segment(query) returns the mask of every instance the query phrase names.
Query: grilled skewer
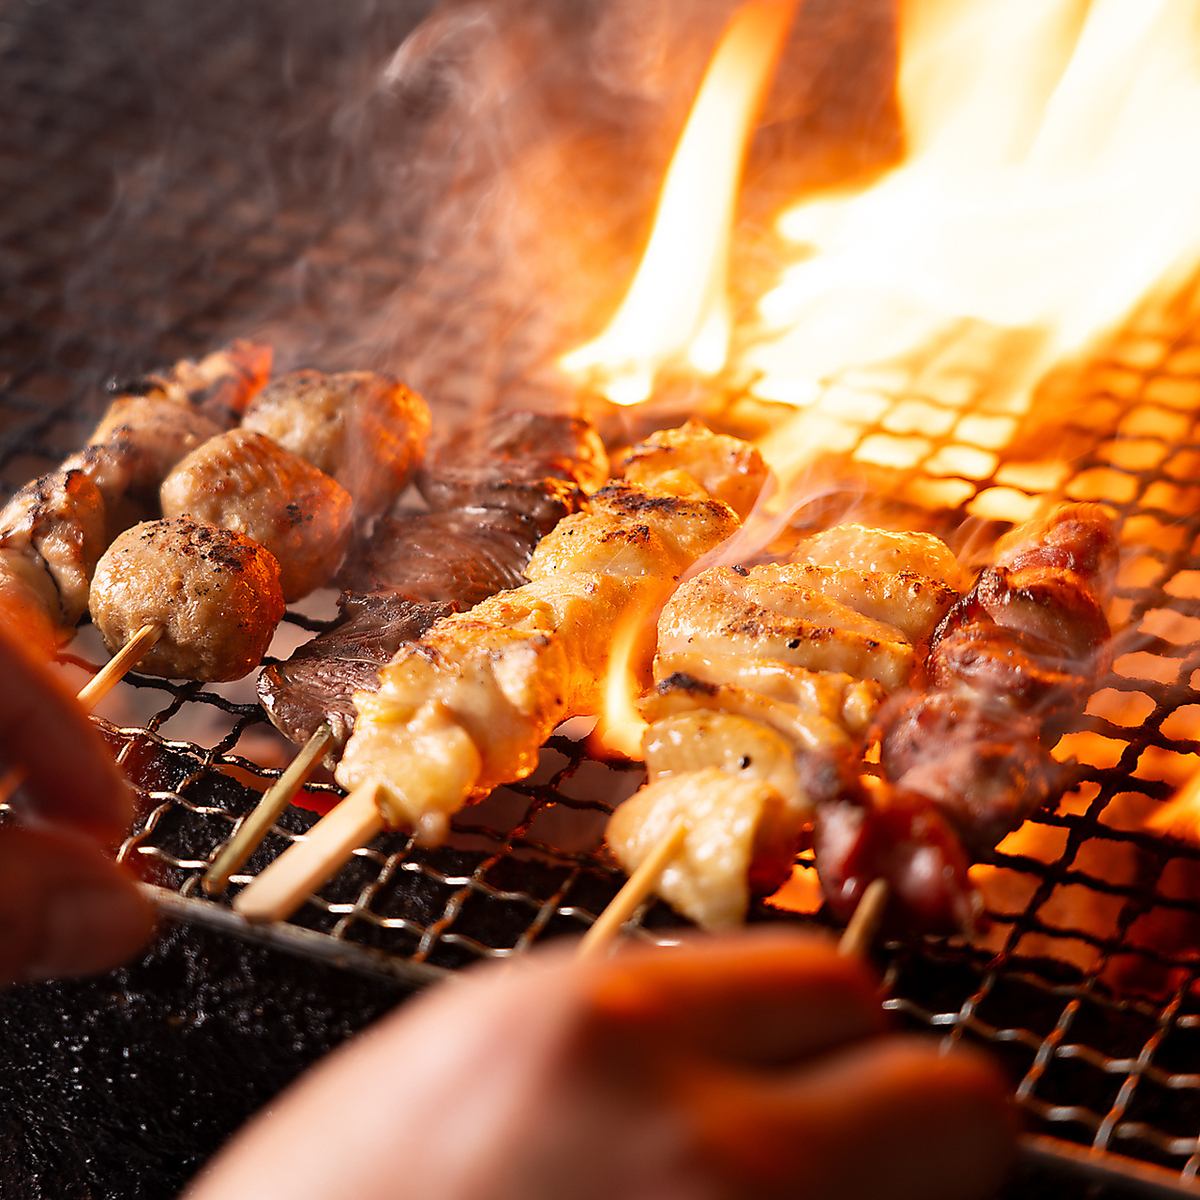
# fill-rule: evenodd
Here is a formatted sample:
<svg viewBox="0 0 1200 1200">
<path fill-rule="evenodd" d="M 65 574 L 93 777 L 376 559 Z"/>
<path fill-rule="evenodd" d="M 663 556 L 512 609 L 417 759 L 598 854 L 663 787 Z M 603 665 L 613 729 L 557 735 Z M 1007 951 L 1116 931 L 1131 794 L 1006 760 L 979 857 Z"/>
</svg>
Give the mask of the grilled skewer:
<svg viewBox="0 0 1200 1200">
<path fill-rule="evenodd" d="M 642 482 L 610 485 L 591 498 L 585 511 L 566 518 L 537 546 L 527 572 L 530 583 L 437 622 L 417 644 L 403 648 L 381 673 L 381 689 L 356 696 L 359 719 L 336 774 L 353 794 L 239 895 L 236 907 L 256 920 L 284 916 L 339 865 L 351 848 L 386 825 L 413 827 L 426 841 L 443 837 L 449 816 L 472 797 L 533 771 L 542 742 L 567 715 L 595 711 L 607 662 L 609 629 L 621 613 L 650 610 L 666 600 L 683 571 L 734 531 L 739 517 L 721 497 L 735 499 L 745 513 L 745 496 L 757 492 L 766 473 L 759 455 L 748 445 L 691 425 L 653 437 L 631 454 L 626 467 L 637 471 L 651 453 L 665 462 L 658 473 L 646 466 Z"/>
<path fill-rule="evenodd" d="M 1079 711 L 1109 659 L 1110 639 L 1104 612 L 1116 566 L 1116 541 L 1111 521 L 1098 505 L 1068 504 L 1008 534 L 999 544 L 995 564 L 982 570 L 970 592 L 951 608 L 932 639 L 926 667 L 931 689 L 898 697 L 880 715 L 875 733 L 886 787 L 875 796 L 849 795 L 824 807 L 817 817 L 814 844 L 823 887 L 833 911 L 848 914 L 871 879 L 888 880 L 893 913 L 931 929 L 955 928 L 971 917 L 974 899 L 966 867 L 1047 801 L 1059 772 L 1049 751 L 1063 729 L 1063 718 Z"/>
<path fill-rule="evenodd" d="M 371 591 L 344 593 L 339 604 L 343 621 L 299 648 L 288 662 L 267 667 L 259 677 L 259 697 L 275 725 L 294 741 L 305 741 L 299 755 L 236 831 L 203 879 L 206 892 L 219 894 L 322 760 L 335 761 L 354 724 L 353 693 L 377 686 L 378 671 L 404 643 L 417 640 L 439 617 L 469 608 L 495 592 L 520 585 L 532 549 L 556 511 L 564 516 L 575 510 L 607 474 L 607 455 L 591 425 L 575 418 L 515 413 L 501 415 L 478 425 L 468 451 L 444 449 L 422 475 L 422 487 L 431 502 L 483 499 L 498 507 L 455 507 L 439 512 L 383 519 L 344 578 Z M 451 472 L 456 488 L 449 493 L 437 482 L 443 471 Z M 475 482 L 473 494 L 463 494 L 469 479 Z"/>
<path fill-rule="evenodd" d="M 852 777 L 856 747 L 886 693 L 908 681 L 919 659 L 919 648 L 955 600 L 962 572 L 949 548 L 931 536 L 844 526 L 804 539 L 791 562 L 744 568 L 712 568 L 681 586 L 662 613 L 654 672 L 658 684 L 641 705 L 649 724 L 643 743 L 649 782 L 613 813 L 607 833 L 609 846 L 623 867 L 646 885 L 642 898 L 655 890 L 678 910 L 707 929 L 741 923 L 752 895 L 772 893 L 789 873 L 801 835 L 822 799 L 837 795 Z M 685 834 L 653 878 L 637 872 L 658 853 L 669 831 L 681 827 Z"/>
</svg>

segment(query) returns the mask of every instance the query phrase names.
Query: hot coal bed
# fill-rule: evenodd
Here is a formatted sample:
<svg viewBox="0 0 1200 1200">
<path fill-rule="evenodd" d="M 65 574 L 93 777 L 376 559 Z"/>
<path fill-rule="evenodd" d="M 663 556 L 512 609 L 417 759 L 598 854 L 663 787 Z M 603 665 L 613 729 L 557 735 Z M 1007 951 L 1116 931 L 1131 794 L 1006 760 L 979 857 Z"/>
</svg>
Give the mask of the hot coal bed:
<svg viewBox="0 0 1200 1200">
<path fill-rule="evenodd" d="M 480 377 L 501 405 L 542 397 L 521 367 L 538 349 L 520 331 L 538 297 L 504 295 L 464 257 L 414 237 L 416 210 L 397 199 L 390 171 L 439 100 L 402 95 L 381 106 L 369 76 L 424 13 L 421 5 L 208 4 L 47 0 L 0 14 L 0 182 L 0 483 L 9 492 L 80 445 L 105 400 L 100 383 L 263 331 L 295 365 L 361 366 L 365 346 L 394 366 L 411 361 L 442 423 L 477 403 Z M 995 852 L 987 939 L 890 942 L 876 952 L 897 1019 L 941 1039 L 984 1042 L 1004 1063 L 1032 1127 L 1194 1177 L 1200 1162 L 1199 852 L 1180 841 L 1145 831 L 1144 815 L 1169 796 L 1200 736 L 1200 488 L 1200 347 L 1190 295 L 1140 314 L 1076 377 L 1056 435 L 1070 451 L 1070 471 L 1049 481 L 1010 461 L 978 357 L 913 361 L 899 380 L 845 389 L 854 441 L 839 452 L 870 475 L 888 507 L 947 533 L 971 518 L 995 522 L 1042 492 L 1108 503 L 1132 547 L 1117 596 L 1121 624 L 1137 633 L 1078 726 L 1064 798 L 1032 821 L 1023 842 Z M 0 1080 L 0 1193 L 7 1197 L 170 1197 L 239 1123 L 318 1056 L 443 972 L 584 930 L 622 883 L 599 849 L 606 814 L 639 784 L 639 769 L 594 761 L 581 743 L 556 736 L 534 777 L 461 814 L 445 847 L 426 851 L 401 834 L 379 837 L 286 925 L 249 942 L 224 903 L 201 898 L 199 875 L 285 757 L 251 691 L 132 677 L 101 715 L 102 728 L 140 795 L 136 828 L 121 850 L 178 911 L 144 959 L 98 980 L 11 990 L 0 996 L 6 1031 Z M 293 808 L 245 869 L 254 875 L 316 816 Z M 753 919 L 825 923 L 803 886 L 800 901 L 759 905 Z M 657 904 L 640 917 L 641 936 L 670 940 L 680 922 Z M 319 608 L 288 614 L 293 645 L 332 616 Z M 761 419 L 740 395 L 714 390 L 732 425 Z M 1012 1195 L 1070 1194 L 1048 1176 L 1016 1180 Z M 100 662 L 99 643 L 86 632 L 74 650 Z"/>
</svg>

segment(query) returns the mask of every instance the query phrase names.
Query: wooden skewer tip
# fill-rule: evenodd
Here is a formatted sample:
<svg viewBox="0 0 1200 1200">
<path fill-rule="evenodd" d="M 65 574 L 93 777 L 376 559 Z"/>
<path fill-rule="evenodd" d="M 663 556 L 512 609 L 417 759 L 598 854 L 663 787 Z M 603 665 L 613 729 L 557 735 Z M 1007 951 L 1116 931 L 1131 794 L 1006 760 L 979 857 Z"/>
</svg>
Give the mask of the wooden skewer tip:
<svg viewBox="0 0 1200 1200">
<path fill-rule="evenodd" d="M 357 788 L 273 862 L 234 899 L 233 908 L 248 920 L 255 923 L 281 920 L 291 915 L 307 897 L 329 879 L 355 850 L 384 829 L 384 822 L 376 801 L 379 784 L 373 781 Z"/>
<path fill-rule="evenodd" d="M 872 881 L 865 890 L 839 942 L 838 953 L 846 957 L 862 957 L 867 954 L 878 933 L 889 898 L 889 887 L 884 879 L 879 878 Z"/>
<path fill-rule="evenodd" d="M 686 824 L 682 819 L 677 819 L 629 877 L 624 885 L 588 930 L 578 945 L 576 957 L 583 959 L 594 956 L 607 948 L 619 933 L 622 926 L 654 891 L 663 872 L 682 845 L 688 832 Z"/>
<path fill-rule="evenodd" d="M 266 790 L 253 810 L 242 819 L 228 842 L 216 857 L 202 879 L 202 888 L 207 895 L 218 896 L 226 890 L 231 877 L 251 856 L 276 822 L 308 780 L 333 740 L 333 733 L 327 725 L 322 725 L 313 734 L 273 785 Z"/>
</svg>

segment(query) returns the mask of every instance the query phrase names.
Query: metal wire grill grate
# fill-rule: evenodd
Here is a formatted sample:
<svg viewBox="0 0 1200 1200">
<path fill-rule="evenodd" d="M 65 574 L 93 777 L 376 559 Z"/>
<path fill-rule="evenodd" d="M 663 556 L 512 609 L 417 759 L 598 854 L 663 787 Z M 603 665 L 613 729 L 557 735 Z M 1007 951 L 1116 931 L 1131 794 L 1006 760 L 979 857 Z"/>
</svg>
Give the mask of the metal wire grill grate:
<svg viewBox="0 0 1200 1200">
<path fill-rule="evenodd" d="M 1146 831 L 1145 820 L 1186 775 L 1200 741 L 1200 344 L 1186 291 L 1182 301 L 1146 310 L 1084 367 L 1051 384 L 1061 420 L 1036 424 L 991 383 L 1005 347 L 986 331 L 964 326 L 908 364 L 842 378 L 806 400 L 806 430 L 933 528 L 1022 519 L 1042 494 L 1104 501 L 1119 515 L 1126 550 L 1115 615 L 1127 631 L 1113 670 L 1060 750 L 1073 782 L 1061 800 L 1004 843 L 980 872 L 992 928 L 976 941 L 912 941 L 880 949 L 894 1011 L 949 1041 L 982 1040 L 1006 1062 L 1023 1108 L 1046 1130 L 1196 1176 L 1200 1169 L 1200 851 Z M 291 339 L 288 352 L 347 357 L 354 346 L 338 304 L 351 286 L 356 314 L 383 296 L 407 317 L 392 353 L 418 360 L 418 381 L 447 421 L 489 358 L 491 331 L 520 329 L 519 315 L 449 263 L 436 270 L 369 192 L 334 210 L 300 184 L 265 186 L 239 113 L 295 113 L 294 96 L 277 72 L 249 69 L 262 38 L 280 38 L 314 82 L 303 103 L 317 108 L 347 80 L 322 67 L 325 29 L 288 32 L 296 9 L 283 0 L 263 6 L 254 37 L 222 39 L 223 5 L 169 21 L 130 1 L 104 17 L 123 31 L 113 47 L 84 4 L 63 4 L 82 49 L 61 61 L 55 23 L 37 9 L 0 25 L 1 80 L 13 117 L 0 130 L 0 185 L 13 200 L 0 214 L 0 468 L 5 491 L 42 471 L 80 444 L 103 400 L 96 381 L 207 348 L 225 336 L 267 329 Z M 640 783 L 638 769 L 593 762 L 580 743 L 560 734 L 547 747 L 536 775 L 460 815 L 444 848 L 418 849 L 403 834 L 376 838 L 275 937 L 304 953 L 337 957 L 425 981 L 456 967 L 585 929 L 622 882 L 597 851 L 607 813 Z M 199 898 L 199 875 L 286 755 L 254 701 L 252 685 L 179 685 L 133 676 L 100 709 L 106 732 L 142 799 L 136 827 L 121 851 L 202 918 L 234 926 L 225 907 Z M 184 65 L 206 100 L 176 151 L 144 153 L 155 128 L 179 112 L 146 87 Z M 790 886 L 755 919 L 821 921 L 810 864 L 802 861 Z M 288 616 L 272 651 L 281 656 L 333 614 L 327 598 Z M 238 880 L 249 878 L 316 818 L 298 807 L 285 816 Z M 640 915 L 642 937 L 671 939 L 678 922 L 656 904 Z M 102 661 L 97 638 L 85 628 L 64 670 Z M 726 417 L 740 421 L 753 406 L 731 389 Z M 329 803 L 335 789 L 316 783 L 307 802 Z M 152 79 L 141 64 L 150 44 L 158 60 Z M 108 207 L 114 170 L 124 205 Z"/>
</svg>

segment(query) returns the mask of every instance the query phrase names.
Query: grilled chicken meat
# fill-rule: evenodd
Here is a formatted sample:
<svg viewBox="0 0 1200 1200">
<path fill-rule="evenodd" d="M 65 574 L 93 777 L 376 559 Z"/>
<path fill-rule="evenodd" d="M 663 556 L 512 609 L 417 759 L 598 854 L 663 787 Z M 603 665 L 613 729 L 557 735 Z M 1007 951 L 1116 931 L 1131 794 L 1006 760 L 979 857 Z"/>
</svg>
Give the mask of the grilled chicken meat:
<svg viewBox="0 0 1200 1200">
<path fill-rule="evenodd" d="M 340 602 L 343 622 L 300 647 L 288 662 L 269 665 L 259 678 L 260 699 L 275 725 L 294 742 L 304 742 L 326 721 L 336 737 L 330 755 L 335 762 L 354 721 L 353 693 L 376 686 L 378 671 L 405 642 L 415 640 L 440 617 L 472 607 L 492 594 L 524 583 L 524 570 L 541 532 L 533 520 L 512 508 L 459 507 L 437 512 L 384 518 L 354 556 L 341 579 L 349 589 Z M 504 484 L 514 458 L 520 460 L 522 477 L 517 485 L 521 498 L 532 501 L 540 482 L 547 504 L 576 506 L 603 476 L 607 460 L 598 438 L 589 425 L 570 417 L 537 416 L 517 422 L 526 440 L 513 440 L 514 417 L 506 413 L 490 422 L 503 428 L 510 457 L 479 464 L 478 482 L 488 470 L 487 497 L 506 499 Z M 450 463 L 436 456 L 424 472 L 427 483 L 443 469 L 455 470 L 456 453 L 449 447 Z M 431 489 L 434 497 L 453 498 L 456 491 Z M 480 436 L 486 441 L 490 424 L 484 425 Z"/>
<path fill-rule="evenodd" d="M 157 394 L 141 396 L 123 396 L 114 400 L 90 436 L 88 446 L 112 448 L 125 463 L 125 489 L 140 496 L 151 496 L 174 466 L 195 448 L 222 432 L 222 426 L 198 409 L 170 395 Z"/>
<path fill-rule="evenodd" d="M 352 502 L 349 494 L 332 478 L 263 434 L 244 429 L 235 429 L 209 439 L 180 462 L 163 482 L 159 496 L 164 517 L 184 516 L 239 532 L 265 546 L 279 562 L 284 599 L 292 602 L 328 582 L 345 555 L 352 528 Z"/>
<path fill-rule="evenodd" d="M 739 517 L 725 502 L 699 496 L 698 461 L 717 463 L 710 478 L 721 480 L 730 463 L 765 478 L 765 469 L 751 448 L 692 424 L 686 434 L 698 444 L 690 469 L 676 471 L 661 491 L 648 475 L 639 486 L 623 482 L 603 488 L 588 500 L 586 510 L 565 518 L 538 544 L 526 572 L 530 583 L 436 622 L 418 643 L 404 647 L 380 673 L 380 690 L 355 695 L 359 718 L 336 775 L 346 788 L 377 781 L 382 815 L 390 826 L 412 825 L 427 840 L 442 837 L 448 817 L 472 797 L 532 772 L 545 737 L 568 715 L 596 711 L 614 624 L 631 611 L 651 611 L 666 600 L 685 569 L 727 538 L 737 526 Z"/>
<path fill-rule="evenodd" d="M 277 378 L 266 387 L 245 413 L 244 428 L 266 435 L 336 480 L 351 495 L 358 520 L 368 522 L 391 506 L 423 458 L 430 425 L 429 409 L 422 398 L 391 376 L 364 371 L 330 374 L 304 369 Z"/>
<path fill-rule="evenodd" d="M 46 570 L 57 592 L 56 618 L 66 629 L 74 626 L 87 608 L 88 590 L 93 570 L 105 546 L 105 505 L 97 486 L 82 471 L 52 471 L 29 484 L 16 493 L 0 513 L 0 548 L 22 552 Z"/>
<path fill-rule="evenodd" d="M 238 532 L 204 524 L 186 516 L 138 524 L 118 537 L 100 559 L 92 581 L 90 597 L 91 615 L 110 650 L 116 652 L 145 623 L 157 624 L 164 633 L 141 662 L 138 669 L 149 674 L 209 681 L 236 680 L 247 673 L 261 661 L 284 610 L 279 564 L 268 550 Z"/>
<path fill-rule="evenodd" d="M 795 562 L 740 568 L 713 567 L 681 586 L 662 612 L 654 670 L 657 686 L 641 705 L 649 726 L 643 742 L 649 784 L 616 811 L 606 834 L 611 849 L 626 870 L 633 871 L 656 844 L 642 826 L 663 830 L 681 820 L 686 830 L 680 854 L 659 880 L 658 892 L 679 911 L 705 927 L 718 928 L 742 921 L 752 896 L 771 893 L 788 877 L 802 833 L 819 807 L 854 786 L 853 757 L 857 744 L 887 692 L 909 681 L 919 657 L 918 650 L 957 597 L 958 564 L 949 550 L 926 535 L 902 535 L 858 527 L 840 527 L 801 542 Z"/>
<path fill-rule="evenodd" d="M 838 912 L 851 912 L 867 883 L 880 876 L 889 880 L 896 912 L 933 929 L 958 927 L 971 919 L 972 896 L 966 870 L 969 860 L 993 846 L 1049 798 L 1057 773 L 1048 749 L 1058 739 L 1062 716 L 1078 710 L 1108 662 L 1109 632 L 1104 612 L 1115 568 L 1116 546 L 1112 523 L 1098 506 L 1071 504 L 1014 531 L 999 543 L 996 564 L 983 570 L 969 593 L 953 606 L 932 637 L 926 668 L 932 689 L 899 697 L 878 717 L 880 764 L 888 786 L 876 795 L 850 795 L 822 809 L 815 832 L 818 867 L 829 902 Z"/>
<path fill-rule="evenodd" d="M 576 511 L 587 494 L 597 489 L 607 476 L 608 464 L 603 446 L 593 427 L 582 419 L 551 416 L 523 411 L 500 414 L 441 444 L 433 464 L 418 477 L 418 486 L 433 510 L 476 508 L 506 511 L 532 522 L 538 537 L 552 529 L 562 518 Z"/>
</svg>

